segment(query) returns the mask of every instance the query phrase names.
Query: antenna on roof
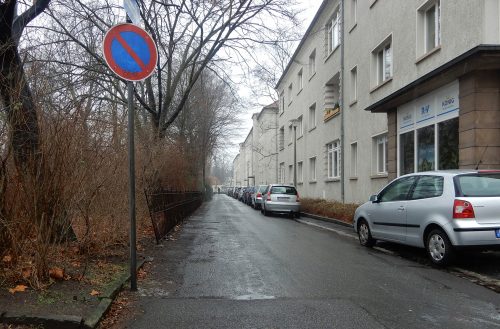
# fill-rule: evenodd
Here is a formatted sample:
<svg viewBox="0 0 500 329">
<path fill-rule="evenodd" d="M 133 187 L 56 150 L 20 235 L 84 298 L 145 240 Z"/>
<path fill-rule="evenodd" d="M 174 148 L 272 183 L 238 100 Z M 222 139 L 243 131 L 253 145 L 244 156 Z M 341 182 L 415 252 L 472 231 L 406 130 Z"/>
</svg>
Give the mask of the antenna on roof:
<svg viewBox="0 0 500 329">
<path fill-rule="evenodd" d="M 489 145 L 487 145 L 484 150 L 475 168 L 475 170 L 478 170 L 479 168 L 479 166 L 482 162 L 482 160 L 487 149 Z"/>
</svg>

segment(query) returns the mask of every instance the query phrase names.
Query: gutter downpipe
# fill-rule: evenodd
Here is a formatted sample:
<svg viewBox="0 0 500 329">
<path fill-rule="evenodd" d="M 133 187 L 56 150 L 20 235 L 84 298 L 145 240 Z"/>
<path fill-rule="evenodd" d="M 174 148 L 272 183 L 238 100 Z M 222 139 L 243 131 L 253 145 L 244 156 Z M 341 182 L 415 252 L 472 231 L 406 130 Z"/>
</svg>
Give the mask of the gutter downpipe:
<svg viewBox="0 0 500 329">
<path fill-rule="evenodd" d="M 340 8 L 341 12 L 341 56 L 340 89 L 340 95 L 341 121 L 341 199 L 342 203 L 345 203 L 345 153 L 345 118 L 344 114 L 345 110 L 344 103 L 344 61 L 345 39 L 345 9 L 344 11 L 345 0 L 341 0 L 341 4 Z"/>
<path fill-rule="evenodd" d="M 275 114 L 275 156 L 276 158 L 275 163 L 276 167 L 275 174 L 275 183 L 278 183 L 279 177 L 279 160 L 278 156 L 279 156 L 278 150 L 279 146 L 278 145 L 279 141 L 278 132 L 278 122 L 279 108 L 278 106 L 278 110 Z"/>
</svg>

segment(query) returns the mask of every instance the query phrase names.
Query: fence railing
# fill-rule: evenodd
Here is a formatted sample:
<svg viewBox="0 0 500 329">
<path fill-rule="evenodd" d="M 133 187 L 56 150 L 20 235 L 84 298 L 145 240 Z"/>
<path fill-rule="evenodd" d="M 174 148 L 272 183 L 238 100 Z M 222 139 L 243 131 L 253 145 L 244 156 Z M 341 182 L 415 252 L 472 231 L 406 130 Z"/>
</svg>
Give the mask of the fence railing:
<svg viewBox="0 0 500 329">
<path fill-rule="evenodd" d="M 201 205 L 203 199 L 201 192 L 193 191 L 186 192 L 172 191 L 162 191 L 149 192 L 145 191 L 146 198 L 157 242 L 167 235 L 170 230 L 175 227 L 178 223 L 191 214 Z"/>
</svg>

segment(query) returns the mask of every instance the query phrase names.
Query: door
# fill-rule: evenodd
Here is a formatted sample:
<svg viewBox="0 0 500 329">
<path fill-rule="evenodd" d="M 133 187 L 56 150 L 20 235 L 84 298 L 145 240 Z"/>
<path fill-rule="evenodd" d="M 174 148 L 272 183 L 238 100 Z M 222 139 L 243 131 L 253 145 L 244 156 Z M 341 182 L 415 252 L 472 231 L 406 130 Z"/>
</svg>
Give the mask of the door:
<svg viewBox="0 0 500 329">
<path fill-rule="evenodd" d="M 372 234 L 377 238 L 393 241 L 400 242 L 405 240 L 406 230 L 406 208 L 408 195 L 413 185 L 416 180 L 415 176 L 401 178 L 393 182 L 384 189 L 378 196 L 378 201 L 372 204 L 369 215 L 372 226 Z"/>
</svg>

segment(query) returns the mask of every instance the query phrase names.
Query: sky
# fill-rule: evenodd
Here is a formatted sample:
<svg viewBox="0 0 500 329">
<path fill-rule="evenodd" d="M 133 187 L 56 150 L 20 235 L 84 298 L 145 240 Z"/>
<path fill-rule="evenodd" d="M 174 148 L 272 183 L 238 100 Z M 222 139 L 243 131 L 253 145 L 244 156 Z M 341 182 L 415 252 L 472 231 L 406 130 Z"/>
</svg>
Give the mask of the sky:
<svg viewBox="0 0 500 329">
<path fill-rule="evenodd" d="M 233 145 L 228 147 L 227 151 L 231 160 L 238 154 L 239 148 L 238 144 L 244 141 L 252 126 L 252 114 L 260 111 L 262 107 L 254 107 L 252 108 L 244 109 L 239 117 L 241 124 L 239 130 L 239 136 L 232 141 Z M 302 27 L 303 32 L 305 32 L 309 26 L 323 0 L 299 0 L 300 6 L 304 11 L 301 14 L 300 18 L 303 22 Z M 246 86 L 242 86 L 239 91 L 241 97 L 249 97 L 250 93 Z M 264 99 L 258 101 L 264 103 L 272 103 L 270 98 L 268 102 Z"/>
</svg>

